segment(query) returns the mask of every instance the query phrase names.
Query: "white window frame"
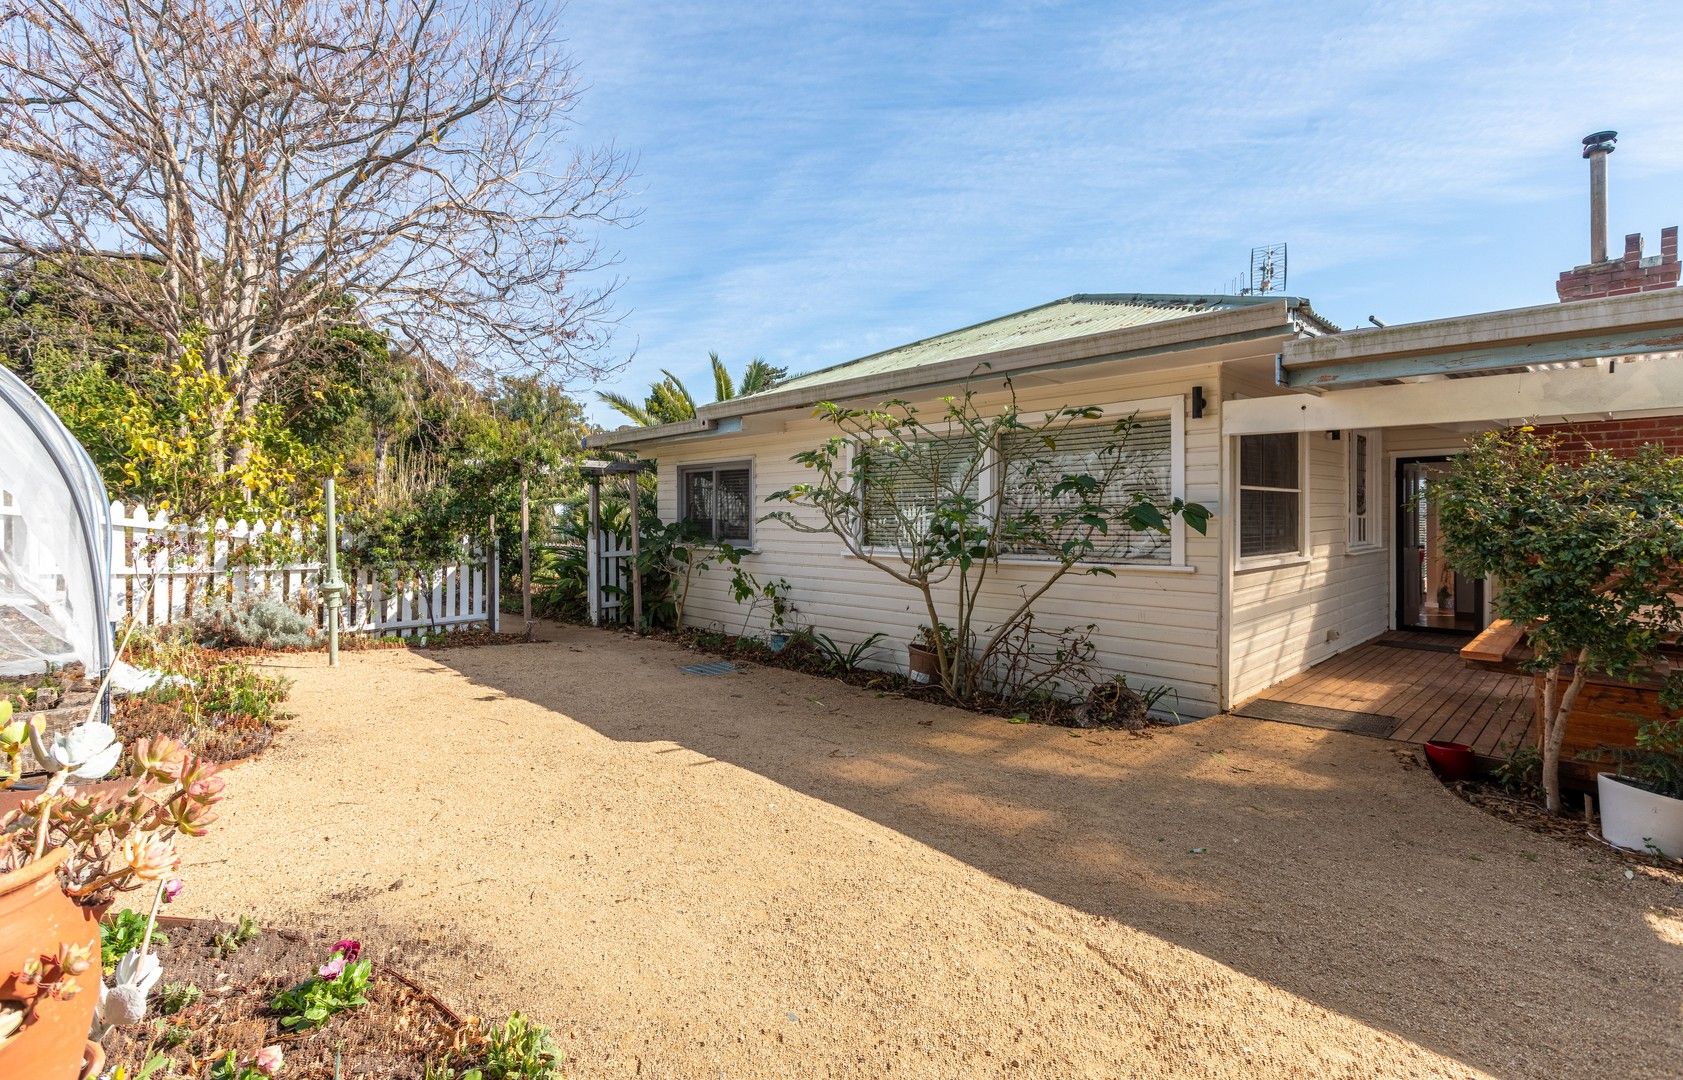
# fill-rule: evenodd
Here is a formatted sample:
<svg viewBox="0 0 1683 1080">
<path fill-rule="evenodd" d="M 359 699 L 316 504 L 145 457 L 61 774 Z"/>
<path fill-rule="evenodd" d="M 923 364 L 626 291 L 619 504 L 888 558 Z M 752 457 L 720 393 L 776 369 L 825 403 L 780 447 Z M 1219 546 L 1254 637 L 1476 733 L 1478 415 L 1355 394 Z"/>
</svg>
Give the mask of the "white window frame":
<svg viewBox="0 0 1683 1080">
<path fill-rule="evenodd" d="M 1175 395 L 1107 403 L 1098 406 L 1103 415 L 1098 420 L 1077 422 L 1094 424 L 1113 423 L 1126 416 L 1167 416 L 1170 421 L 1170 473 L 1169 498 L 1185 500 L 1186 440 L 1185 395 Z M 1076 567 L 1098 566 L 1118 572 L 1183 573 L 1190 569 L 1186 560 L 1186 525 L 1180 514 L 1170 519 L 1171 556 L 1168 562 L 1077 562 Z M 991 507 L 1000 475 L 1000 450 L 996 445 L 985 448 L 979 484 L 979 498 L 983 505 Z M 874 556 L 893 557 L 899 554 L 895 547 L 866 545 L 863 536 L 864 523 L 862 517 L 855 527 L 861 552 Z M 1047 565 L 1047 560 L 1030 556 L 1001 555 L 999 565 Z M 847 464 L 850 472 L 853 464 L 851 448 Z"/>
<path fill-rule="evenodd" d="M 757 525 L 756 504 L 756 487 L 757 479 L 753 458 L 736 460 L 687 463 L 677 467 L 677 478 L 678 522 L 688 524 L 687 478 L 690 474 L 745 470 L 748 475 L 748 503 L 747 537 L 740 541 L 715 535 L 704 538 L 702 542 L 707 546 L 730 544 L 734 547 L 752 549 L 755 545 Z M 717 532 L 717 511 L 715 505 L 714 528 Z M 717 488 L 717 480 L 715 475 L 715 492 Z"/>
<path fill-rule="evenodd" d="M 1302 431 L 1248 433 L 1234 437 L 1232 469 L 1233 487 L 1232 539 L 1235 567 L 1242 570 L 1299 564 L 1308 560 L 1311 507 L 1309 452 L 1310 433 Z M 1279 434 L 1297 435 L 1298 486 L 1296 492 L 1299 498 L 1297 550 L 1248 556 L 1242 555 L 1242 494 L 1244 490 L 1289 491 L 1293 489 L 1261 487 L 1242 484 L 1243 439 L 1252 434 L 1258 435 Z"/>
<path fill-rule="evenodd" d="M 1384 520 L 1384 462 L 1381 429 L 1351 429 L 1345 433 L 1347 444 L 1346 461 L 1348 512 L 1347 552 L 1353 554 L 1381 551 L 1385 549 Z M 1367 508 L 1365 515 L 1357 512 L 1357 479 L 1366 480 Z M 1359 439 L 1367 443 L 1365 477 L 1359 475 L 1357 448 Z"/>
</svg>

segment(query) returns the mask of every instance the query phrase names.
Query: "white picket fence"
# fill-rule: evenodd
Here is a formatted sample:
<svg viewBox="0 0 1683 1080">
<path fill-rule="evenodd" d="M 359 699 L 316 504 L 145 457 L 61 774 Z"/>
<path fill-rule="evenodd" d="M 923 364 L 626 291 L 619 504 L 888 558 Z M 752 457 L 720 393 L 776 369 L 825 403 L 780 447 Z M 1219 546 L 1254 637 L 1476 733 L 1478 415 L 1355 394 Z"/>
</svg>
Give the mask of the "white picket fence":
<svg viewBox="0 0 1683 1080">
<path fill-rule="evenodd" d="M 630 560 L 632 556 L 629 540 L 608 529 L 600 529 L 591 539 L 587 553 L 589 572 L 587 587 L 587 598 L 592 625 L 630 622 L 632 577 Z"/>
<path fill-rule="evenodd" d="M 172 522 L 167 512 L 112 503 L 112 614 L 117 619 L 131 618 L 152 626 L 181 621 L 214 599 L 254 595 L 271 596 L 326 624 L 326 609 L 320 598 L 322 564 L 318 561 L 267 562 L 260 558 L 266 540 L 278 537 L 296 552 L 306 538 L 297 524 L 217 520 L 214 524 Z M 340 629 L 350 632 L 394 633 L 482 625 L 498 630 L 496 551 L 486 552 L 463 543 L 460 559 L 445 566 L 381 573 L 371 568 L 340 567 L 347 587 L 340 615 Z"/>
</svg>

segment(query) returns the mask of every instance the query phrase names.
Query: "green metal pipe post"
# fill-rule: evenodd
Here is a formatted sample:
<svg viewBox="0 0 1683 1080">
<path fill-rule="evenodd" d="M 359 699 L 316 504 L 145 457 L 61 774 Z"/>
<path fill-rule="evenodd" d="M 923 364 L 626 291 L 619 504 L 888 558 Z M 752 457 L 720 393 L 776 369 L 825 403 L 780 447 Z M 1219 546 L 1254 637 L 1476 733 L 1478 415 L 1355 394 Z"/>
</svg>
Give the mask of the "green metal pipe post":
<svg viewBox="0 0 1683 1080">
<path fill-rule="evenodd" d="M 336 511 L 334 478 L 328 477 L 325 482 L 326 575 L 321 587 L 327 612 L 329 663 L 333 668 L 339 665 L 339 614 L 342 604 L 344 585 L 339 576 L 337 553 Z"/>
</svg>

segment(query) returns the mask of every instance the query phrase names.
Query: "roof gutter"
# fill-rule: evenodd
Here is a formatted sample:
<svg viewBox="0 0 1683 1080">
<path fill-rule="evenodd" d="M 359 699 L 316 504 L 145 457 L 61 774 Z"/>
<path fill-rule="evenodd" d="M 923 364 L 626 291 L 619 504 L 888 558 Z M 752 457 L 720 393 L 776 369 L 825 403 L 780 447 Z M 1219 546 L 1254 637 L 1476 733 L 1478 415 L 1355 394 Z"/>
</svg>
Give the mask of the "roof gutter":
<svg viewBox="0 0 1683 1080">
<path fill-rule="evenodd" d="M 821 402 L 892 395 L 897 392 L 963 382 L 984 365 L 989 376 L 1006 376 L 1023 371 L 1060 369 L 1312 331 L 1302 323 L 1309 320 L 1318 328 L 1329 326 L 1296 297 L 1205 314 L 924 365 L 902 371 L 871 374 L 815 386 L 769 391 L 701 406 L 696 419 L 649 427 L 629 427 L 588 436 L 585 445 L 591 448 L 624 447 L 678 437 L 739 430 L 742 416 L 811 407 Z"/>
</svg>

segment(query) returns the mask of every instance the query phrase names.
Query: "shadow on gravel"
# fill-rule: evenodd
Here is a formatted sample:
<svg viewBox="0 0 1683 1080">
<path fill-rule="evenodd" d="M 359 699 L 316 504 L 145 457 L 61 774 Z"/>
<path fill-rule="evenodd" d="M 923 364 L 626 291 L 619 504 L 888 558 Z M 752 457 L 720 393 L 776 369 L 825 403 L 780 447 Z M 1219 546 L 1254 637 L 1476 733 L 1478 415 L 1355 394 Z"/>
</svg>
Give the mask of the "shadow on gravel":
<svg viewBox="0 0 1683 1080">
<path fill-rule="evenodd" d="M 1142 737 L 1025 726 L 768 668 L 728 677 L 685 677 L 676 695 L 670 675 L 697 655 L 675 646 L 582 628 L 549 628 L 554 645 L 537 647 L 517 678 L 494 674 L 481 649 L 446 650 L 429 655 L 476 683 L 560 712 L 616 741 L 672 744 L 697 756 L 683 764 L 729 763 L 874 821 L 994 876 L 1070 907 L 1143 930 L 1331 1009 L 1496 1075 L 1530 1074 L 1541 1059 L 1559 1076 L 1598 1075 L 1616 1059 L 1683 1060 L 1679 1013 L 1683 950 L 1657 935 L 1649 912 L 1683 905 L 1676 887 L 1625 875 L 1618 861 L 1589 849 L 1556 843 L 1490 819 L 1446 793 L 1396 743 L 1225 716 Z M 590 710 L 569 690 L 585 683 L 621 687 L 615 708 Z"/>
</svg>

